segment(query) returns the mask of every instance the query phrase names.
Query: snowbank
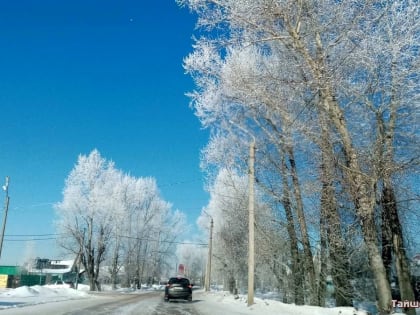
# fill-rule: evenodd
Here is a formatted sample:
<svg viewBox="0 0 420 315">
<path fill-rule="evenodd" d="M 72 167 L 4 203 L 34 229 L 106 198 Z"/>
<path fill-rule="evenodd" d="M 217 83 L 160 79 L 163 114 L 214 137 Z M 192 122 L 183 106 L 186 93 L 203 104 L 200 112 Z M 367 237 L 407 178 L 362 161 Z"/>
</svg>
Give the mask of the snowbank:
<svg viewBox="0 0 420 315">
<path fill-rule="evenodd" d="M 21 306 L 31 305 L 44 303 L 78 299 L 88 298 L 88 293 L 85 291 L 81 291 L 68 288 L 50 288 L 42 286 L 37 285 L 32 287 L 24 286 L 14 289 L 7 289 L 0 291 L 0 309 Z"/>
<path fill-rule="evenodd" d="M 281 302 L 272 300 L 265 300 L 258 298 L 254 299 L 255 304 L 249 307 L 247 305 L 247 301 L 246 296 L 239 296 L 236 300 L 230 293 L 224 292 L 212 292 L 208 293 L 203 293 L 196 297 L 210 303 L 200 303 L 200 311 L 203 315 L 226 314 L 234 315 L 239 314 L 244 315 L 248 314 L 257 315 L 276 315 L 280 314 L 285 315 L 338 315 L 366 315 L 367 313 L 363 311 L 358 311 L 351 307 L 343 307 L 325 308 L 313 306 L 297 306 L 293 304 L 285 304 Z M 206 307 L 207 304 L 210 307 Z"/>
</svg>

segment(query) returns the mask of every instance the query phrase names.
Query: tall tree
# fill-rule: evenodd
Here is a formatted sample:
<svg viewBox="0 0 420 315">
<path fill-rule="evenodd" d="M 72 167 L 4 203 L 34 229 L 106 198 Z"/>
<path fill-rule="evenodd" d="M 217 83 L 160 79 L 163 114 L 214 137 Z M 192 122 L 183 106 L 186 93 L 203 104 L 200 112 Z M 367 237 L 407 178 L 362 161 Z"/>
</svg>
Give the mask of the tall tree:
<svg viewBox="0 0 420 315">
<path fill-rule="evenodd" d="M 112 195 L 113 187 L 113 179 L 118 174 L 115 169 L 113 163 L 106 161 L 97 150 L 93 150 L 88 156 L 80 155 L 77 163 L 66 180 L 65 187 L 63 193 L 63 201 L 56 206 L 58 217 L 58 226 L 68 236 L 62 240 L 62 246 L 76 255 L 81 251 L 81 261 L 88 277 L 91 290 L 101 289 L 98 280 L 100 263 L 104 260 L 113 227 L 113 221 L 111 220 L 112 206 L 108 196 Z"/>
<path fill-rule="evenodd" d="M 419 63 L 418 55 L 413 52 L 418 49 L 414 43 L 419 41 L 419 10 L 417 2 L 407 1 L 395 2 L 387 1 L 383 3 L 385 8 L 383 17 L 375 29 L 373 41 L 368 43 L 369 47 L 377 53 L 369 56 L 377 67 L 369 70 L 367 74 L 373 84 L 369 88 L 374 98 L 365 102 L 375 116 L 376 128 L 376 139 L 375 152 L 378 195 L 382 213 L 382 252 L 389 276 L 394 261 L 402 300 L 414 300 L 414 293 L 411 283 L 410 270 L 400 217 L 401 211 L 396 193 L 397 174 L 406 169 L 411 169 L 418 164 L 419 155 L 407 143 L 416 143 L 416 137 L 418 133 L 412 130 L 416 111 L 412 111 L 413 105 L 418 104 L 418 93 L 414 92 L 417 84 L 414 73 L 418 75 Z M 414 309 L 409 309 L 408 314 L 415 314 Z M 415 114 L 407 116 L 404 112 Z"/>
<path fill-rule="evenodd" d="M 392 85 L 400 102 L 393 102 L 398 109 L 394 112 L 402 115 L 410 100 L 415 100 L 418 83 L 418 56 L 413 39 L 419 34 L 418 12 L 419 8 L 415 1 L 403 1 L 400 6 L 392 6 L 393 1 L 372 2 L 358 1 L 270 1 L 266 0 L 246 1 L 221 0 L 207 1 L 179 1 L 198 13 L 198 25 L 211 29 L 219 29 L 217 38 L 212 33 L 199 39 L 192 55 L 187 59 L 186 63 L 199 88 L 196 92 L 192 93 L 193 105 L 204 125 L 220 126 L 220 121 L 228 113 L 241 113 L 250 103 L 232 98 L 228 99 L 221 97 L 222 92 L 233 87 L 226 82 L 222 82 L 220 74 L 224 71 L 223 60 L 235 53 L 253 46 L 261 57 L 277 56 L 279 67 L 269 72 L 274 80 L 262 80 L 259 85 L 265 91 L 273 90 L 282 95 L 289 95 L 284 104 L 292 104 L 296 108 L 293 122 L 302 122 L 314 130 L 316 126 L 301 113 L 306 112 L 324 116 L 344 157 L 344 163 L 339 164 L 345 182 L 344 187 L 352 198 L 366 247 L 376 286 L 380 312 L 386 314 L 390 312 L 390 289 L 381 255 L 376 227 L 375 212 L 376 187 L 378 176 L 375 170 L 378 165 L 375 155 L 368 155 L 374 141 L 372 134 L 372 112 L 367 109 L 369 104 L 377 105 L 377 100 L 383 97 L 388 101 L 387 89 L 378 92 L 370 88 L 377 86 L 377 82 L 387 82 L 386 76 L 380 75 L 374 80 L 367 74 L 378 66 L 383 58 L 379 50 L 394 52 L 393 47 L 398 47 L 395 56 L 402 66 L 394 68 L 393 77 L 397 74 L 400 79 L 393 82 L 407 82 L 406 89 L 401 89 L 401 85 Z M 405 45 L 395 45 L 388 37 L 389 45 L 382 43 L 373 50 L 370 44 L 383 25 L 389 25 L 388 31 L 394 32 L 400 43 L 407 41 Z M 263 101 L 258 102 L 280 112 L 285 108 L 283 104 Z M 255 58 L 248 61 L 248 68 L 257 68 L 261 66 Z M 279 90 L 271 83 L 275 80 L 281 80 L 283 85 Z M 408 13 L 409 32 L 405 27 L 406 23 L 400 23 Z M 252 98 L 259 90 L 251 89 L 247 96 Z M 235 75 L 239 80 L 247 73 L 239 72 Z M 316 102 L 305 102 L 306 98 L 315 98 Z M 313 123 L 320 124 L 320 119 L 313 119 Z"/>
<path fill-rule="evenodd" d="M 246 193 L 247 181 L 246 177 L 240 176 L 234 171 L 226 169 L 222 169 L 218 174 L 213 185 L 210 189 L 211 199 L 202 216 L 202 222 L 208 222 L 208 214 L 214 219 L 214 240 L 215 253 L 224 257 L 223 266 L 223 276 L 227 284 L 230 278 L 240 280 L 244 285 L 247 274 L 247 252 L 248 246 L 247 237 L 248 233 L 247 216 L 247 197 Z"/>
</svg>

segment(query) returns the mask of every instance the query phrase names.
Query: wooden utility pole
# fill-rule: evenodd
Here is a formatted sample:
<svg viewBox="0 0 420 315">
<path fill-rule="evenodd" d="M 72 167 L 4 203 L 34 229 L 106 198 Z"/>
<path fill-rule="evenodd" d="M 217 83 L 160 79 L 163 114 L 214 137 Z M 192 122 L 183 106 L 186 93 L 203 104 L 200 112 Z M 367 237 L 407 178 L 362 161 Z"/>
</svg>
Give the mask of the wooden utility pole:
<svg viewBox="0 0 420 315">
<path fill-rule="evenodd" d="M 254 223 L 255 219 L 254 206 L 254 184 L 255 172 L 254 168 L 255 152 L 255 139 L 253 139 L 250 145 L 249 168 L 249 236 L 248 266 L 248 306 L 254 305 L 254 255 L 254 243 L 255 239 L 254 232 Z"/>
<path fill-rule="evenodd" d="M 3 220 L 1 236 L 0 243 L 0 258 L 1 256 L 2 250 L 4 237 L 6 224 L 8 211 L 9 201 L 8 189 L 9 183 L 9 178 L 7 175 L 5 185 L 2 187 L 5 192 L 6 196 L 4 209 L 4 213 Z"/>
<path fill-rule="evenodd" d="M 210 226 L 209 241 L 208 256 L 206 272 L 205 287 L 205 291 L 210 291 L 211 279 L 211 270 L 212 250 L 212 244 L 213 224 L 213 218 L 211 218 Z"/>
</svg>

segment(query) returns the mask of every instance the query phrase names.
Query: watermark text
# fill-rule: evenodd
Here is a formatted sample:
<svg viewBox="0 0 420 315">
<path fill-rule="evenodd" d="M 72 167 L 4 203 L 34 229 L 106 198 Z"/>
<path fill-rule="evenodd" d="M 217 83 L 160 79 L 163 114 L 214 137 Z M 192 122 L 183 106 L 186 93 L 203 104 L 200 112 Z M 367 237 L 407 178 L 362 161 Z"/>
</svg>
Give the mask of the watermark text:
<svg viewBox="0 0 420 315">
<path fill-rule="evenodd" d="M 399 308 L 420 308 L 420 301 L 414 301 L 406 300 L 402 301 L 396 300 L 392 300 L 392 307 L 394 308 L 398 307 Z"/>
</svg>

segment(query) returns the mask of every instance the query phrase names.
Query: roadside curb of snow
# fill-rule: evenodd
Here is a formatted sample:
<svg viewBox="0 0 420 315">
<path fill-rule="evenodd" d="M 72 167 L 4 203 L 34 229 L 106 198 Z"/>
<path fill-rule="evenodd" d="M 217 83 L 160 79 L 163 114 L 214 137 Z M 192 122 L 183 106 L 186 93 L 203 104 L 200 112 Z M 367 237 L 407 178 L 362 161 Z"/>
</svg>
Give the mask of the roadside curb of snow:
<svg viewBox="0 0 420 315">
<path fill-rule="evenodd" d="M 214 297 L 218 303 L 225 304 L 229 304 L 233 303 L 241 307 L 242 312 L 251 312 L 256 314 L 262 311 L 265 314 L 278 314 L 278 311 L 282 311 L 284 314 L 309 315 L 368 315 L 366 311 L 357 310 L 352 307 L 342 307 L 326 308 L 315 306 L 289 304 L 283 303 L 275 300 L 258 298 L 254 298 L 254 304 L 247 306 L 247 295 L 236 295 L 232 294 L 228 291 L 212 291 L 210 292 L 204 292 L 206 295 Z"/>
</svg>

